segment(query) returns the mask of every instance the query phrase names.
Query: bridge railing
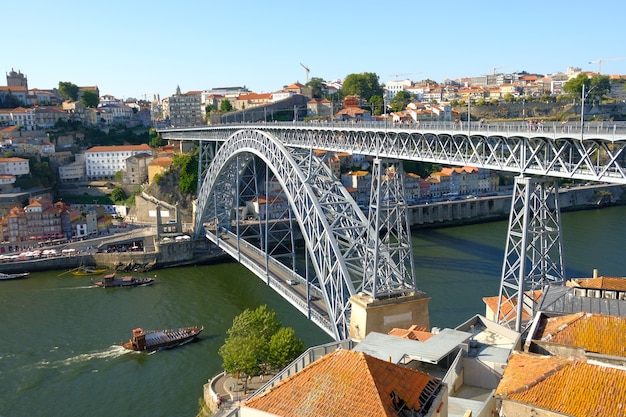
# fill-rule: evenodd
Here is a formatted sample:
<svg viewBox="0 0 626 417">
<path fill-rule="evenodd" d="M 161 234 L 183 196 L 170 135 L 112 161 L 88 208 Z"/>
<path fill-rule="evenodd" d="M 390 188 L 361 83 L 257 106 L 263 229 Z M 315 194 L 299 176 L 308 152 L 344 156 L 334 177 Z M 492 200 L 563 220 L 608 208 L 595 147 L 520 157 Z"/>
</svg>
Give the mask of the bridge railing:
<svg viewBox="0 0 626 417">
<path fill-rule="evenodd" d="M 571 137 L 584 136 L 591 134 L 626 139 L 626 122 L 587 121 L 582 128 L 580 122 L 535 122 L 530 121 L 498 122 L 488 122 L 472 121 L 468 122 L 456 121 L 421 121 L 417 123 L 374 121 L 310 121 L 259 123 L 235 123 L 206 126 L 191 126 L 160 129 L 159 132 L 167 137 L 171 135 L 175 137 L 183 131 L 187 140 L 200 139 L 207 139 L 206 134 L 202 135 L 202 131 L 209 132 L 211 137 L 215 140 L 226 140 L 232 131 L 244 128 L 259 128 L 264 129 L 297 127 L 306 129 L 325 128 L 352 128 L 372 130 L 398 130 L 445 132 L 457 132 L 461 134 L 492 135 L 504 134 L 508 135 L 519 134 L 526 136 L 550 136 L 554 137 L 567 135 Z"/>
<path fill-rule="evenodd" d="M 222 231 L 221 233 L 229 237 L 228 241 L 220 239 L 219 246 L 251 271 L 277 292 L 285 299 L 304 314 L 310 317 L 312 321 L 322 328 L 330 335 L 334 337 L 334 327 L 328 315 L 324 315 L 319 312 L 304 299 L 297 294 L 290 290 L 290 286 L 282 280 L 271 274 L 271 270 L 280 270 L 283 274 L 295 279 L 302 280 L 303 278 L 279 261 L 272 257 L 267 257 L 265 253 L 252 244 L 242 239 L 238 239 L 236 234 L 229 231 Z M 259 262 L 255 257 L 246 255 L 246 252 L 253 252 L 258 259 L 268 260 L 267 271 L 264 264 Z M 310 288 L 317 295 L 321 296 L 321 291 L 316 287 L 311 285 Z M 206 235 L 210 240 L 215 241 L 215 234 L 208 231 Z M 246 249 L 238 251 L 237 244 Z"/>
</svg>

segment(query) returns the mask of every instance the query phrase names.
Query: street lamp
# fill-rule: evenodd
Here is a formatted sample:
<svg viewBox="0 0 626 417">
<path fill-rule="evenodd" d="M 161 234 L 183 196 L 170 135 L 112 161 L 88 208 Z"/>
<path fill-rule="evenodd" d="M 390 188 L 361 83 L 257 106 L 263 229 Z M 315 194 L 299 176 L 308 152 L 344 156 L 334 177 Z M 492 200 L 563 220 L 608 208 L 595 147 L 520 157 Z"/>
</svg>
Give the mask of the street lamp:
<svg viewBox="0 0 626 417">
<path fill-rule="evenodd" d="M 387 111 L 386 113 L 387 107 L 387 99 L 386 92 L 383 92 L 383 108 L 384 114 L 385 130 L 387 127 Z"/>
<path fill-rule="evenodd" d="M 581 141 L 583 140 L 584 130 L 584 110 L 585 102 L 587 97 L 596 86 L 591 87 L 587 93 L 585 95 L 585 89 L 586 85 L 584 82 L 582 86 L 581 97 Z"/>
</svg>

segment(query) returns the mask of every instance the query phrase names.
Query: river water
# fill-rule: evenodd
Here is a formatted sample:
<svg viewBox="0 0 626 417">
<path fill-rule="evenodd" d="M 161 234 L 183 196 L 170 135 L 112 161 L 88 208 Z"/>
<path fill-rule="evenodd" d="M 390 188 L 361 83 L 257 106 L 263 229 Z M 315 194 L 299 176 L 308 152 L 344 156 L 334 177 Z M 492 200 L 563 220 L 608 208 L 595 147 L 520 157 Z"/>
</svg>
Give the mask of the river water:
<svg viewBox="0 0 626 417">
<path fill-rule="evenodd" d="M 154 286 L 124 289 L 104 289 L 91 286 L 88 277 L 77 278 L 59 271 L 32 274 L 28 279 L 0 282 L 0 417 L 75 416 L 105 417 L 114 416 L 196 416 L 202 394 L 202 385 L 221 370 L 221 359 L 217 352 L 234 317 L 246 309 L 265 304 L 276 312 L 283 325 L 293 327 L 307 347 L 330 341 L 329 337 L 244 268 L 234 262 L 215 265 L 157 270 L 142 275 L 158 277 Z M 414 233 L 415 260 L 418 286 L 431 297 L 430 308 L 431 326 L 454 327 L 477 313 L 485 314 L 482 297 L 498 294 L 506 236 L 507 222 L 493 223 L 418 231 Z M 562 218 L 567 278 L 589 277 L 595 267 L 604 276 L 625 276 L 623 252 L 626 206 L 606 209 L 565 213 Z M 151 329 L 180 327 L 187 325 L 205 325 L 205 330 L 198 340 L 181 348 L 148 354 L 126 351 L 118 345 L 129 338 L 133 327 Z"/>
</svg>

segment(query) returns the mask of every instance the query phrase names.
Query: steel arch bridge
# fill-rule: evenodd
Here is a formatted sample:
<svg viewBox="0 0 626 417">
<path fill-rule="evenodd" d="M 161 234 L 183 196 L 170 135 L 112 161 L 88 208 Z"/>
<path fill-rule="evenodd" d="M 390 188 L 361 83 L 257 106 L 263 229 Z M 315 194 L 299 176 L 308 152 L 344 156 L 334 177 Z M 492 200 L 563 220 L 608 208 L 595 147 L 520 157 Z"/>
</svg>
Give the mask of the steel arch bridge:
<svg viewBox="0 0 626 417">
<path fill-rule="evenodd" d="M 388 296 L 411 293 L 416 290 L 412 275 L 405 270 L 403 262 L 398 263 L 394 257 L 397 252 L 386 247 L 373 251 L 371 237 L 377 235 L 371 228 L 368 220 L 345 189 L 328 168 L 311 150 L 285 147 L 282 142 L 267 132 L 243 129 L 236 132 L 218 149 L 204 174 L 198 197 L 195 232 L 197 238 L 212 230 L 216 237 L 223 231 L 231 229 L 233 216 L 237 216 L 242 190 L 251 190 L 249 197 L 259 199 L 263 192 L 252 183 L 259 182 L 254 157 L 261 159 L 268 170 L 274 174 L 289 203 L 289 210 L 293 215 L 285 215 L 283 219 L 294 219 L 300 226 L 314 273 L 312 284 L 323 298 L 329 318 L 330 326 L 321 323 L 322 328 L 338 340 L 347 338 L 349 325 L 349 297 L 359 292 L 365 292 L 374 297 L 384 294 Z M 405 253 L 410 253 L 410 249 L 404 241 Z M 376 253 L 375 262 L 366 262 Z M 263 182 L 268 185 L 267 175 Z M 374 280 L 364 278 L 374 276 Z M 252 175 L 246 175 L 251 169 Z"/>
<path fill-rule="evenodd" d="M 244 167 L 252 163 L 243 154 L 259 156 L 272 170 L 287 193 L 290 205 L 301 228 L 319 280 L 319 288 L 332 318 L 335 339 L 347 336 L 349 296 L 363 290 L 376 297 L 417 290 L 411 267 L 403 267 L 407 262 L 411 263 L 406 246 L 408 230 L 390 238 L 383 244 L 372 238 L 381 223 L 372 216 L 383 211 L 371 210 L 367 220 L 343 188 L 315 158 L 313 149 L 375 156 L 376 161 L 389 158 L 394 161 L 411 160 L 454 165 L 466 165 L 518 173 L 514 188 L 497 315 L 499 321 L 521 331 L 524 325 L 523 311 L 532 316 L 536 302 L 532 293 L 548 283 L 561 283 L 565 280 L 561 239 L 557 189 L 548 179 L 552 177 L 626 184 L 625 157 L 626 125 L 585 125 L 586 131 L 575 125 L 547 125 L 540 131 L 529 131 L 525 125 L 500 125 L 462 130 L 451 124 L 425 124 L 419 129 L 375 123 L 370 125 L 298 123 L 276 124 L 235 125 L 163 130 L 163 138 L 173 140 L 196 141 L 200 142 L 199 217 L 196 221 L 196 235 L 203 233 L 201 225 L 214 221 L 215 231 L 228 216 L 228 211 L 237 206 L 236 184 Z M 379 186 L 393 176 L 375 163 L 371 207 L 384 208 Z M 386 195 L 398 195 L 395 214 L 385 217 L 383 224 L 404 215 L 401 185 L 387 189 Z M 396 248 L 388 244 L 392 240 L 398 244 Z M 383 283 L 375 282 L 383 276 Z"/>
</svg>

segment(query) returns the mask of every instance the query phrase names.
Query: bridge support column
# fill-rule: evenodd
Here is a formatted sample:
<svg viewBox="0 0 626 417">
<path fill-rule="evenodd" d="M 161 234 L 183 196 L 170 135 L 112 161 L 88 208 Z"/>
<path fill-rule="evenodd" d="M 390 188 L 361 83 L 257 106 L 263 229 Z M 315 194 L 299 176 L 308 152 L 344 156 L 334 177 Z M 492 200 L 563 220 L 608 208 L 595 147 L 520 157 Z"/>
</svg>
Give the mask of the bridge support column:
<svg viewBox="0 0 626 417">
<path fill-rule="evenodd" d="M 421 292 L 388 298 L 373 298 L 369 295 L 362 293 L 352 296 L 349 300 L 351 304 L 350 331 L 350 339 L 361 340 L 369 333 L 373 331 L 387 334 L 392 328 L 400 328 L 407 329 L 414 325 L 422 326 L 430 330 L 428 303 L 431 299 Z"/>
<path fill-rule="evenodd" d="M 541 291 L 546 284 L 564 282 L 564 276 L 560 212 L 558 201 L 558 189 L 555 183 L 542 178 L 530 178 L 522 175 L 515 178 L 505 255 L 503 266 L 498 306 L 494 320 L 519 332 L 523 331 L 523 326 L 533 317 Z"/>
<path fill-rule="evenodd" d="M 414 268 L 412 244 L 408 216 L 407 205 L 404 199 L 404 171 L 402 161 L 382 160 L 376 157 L 373 162 L 372 173 L 372 180 L 368 218 L 371 232 L 367 237 L 367 251 L 365 255 L 362 292 L 369 294 L 373 299 L 417 290 Z M 381 259 L 381 253 L 387 254 L 392 261 L 393 268 L 389 268 Z"/>
</svg>

